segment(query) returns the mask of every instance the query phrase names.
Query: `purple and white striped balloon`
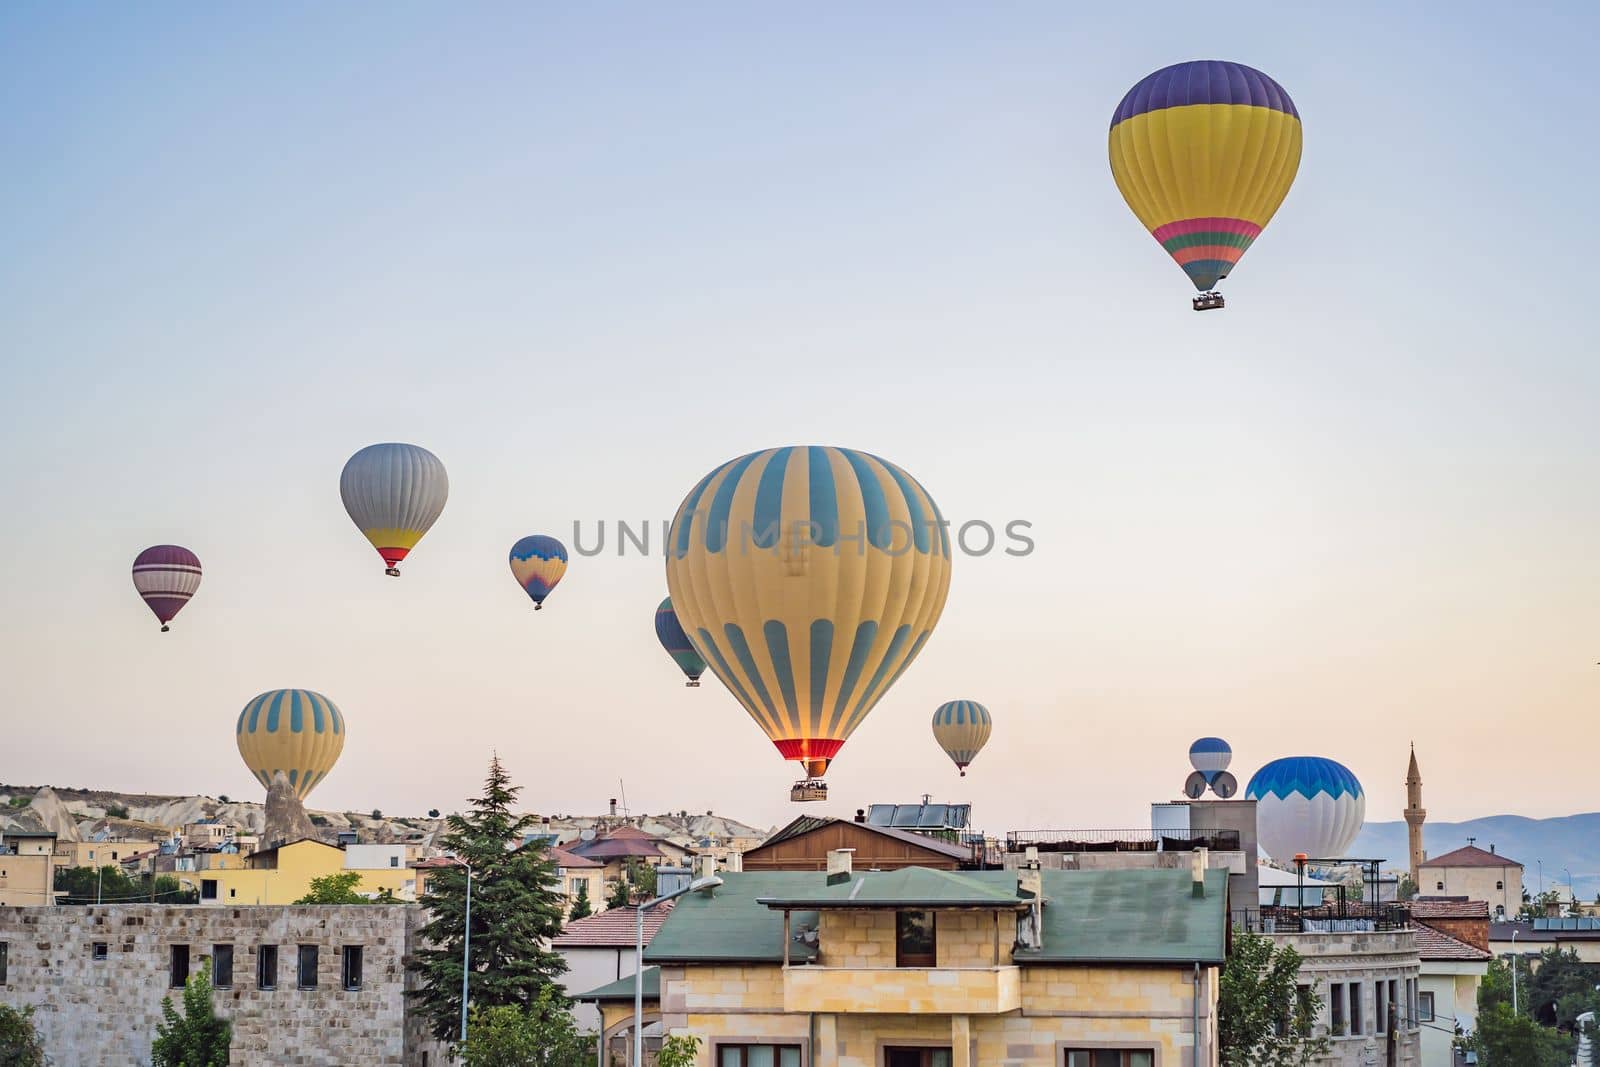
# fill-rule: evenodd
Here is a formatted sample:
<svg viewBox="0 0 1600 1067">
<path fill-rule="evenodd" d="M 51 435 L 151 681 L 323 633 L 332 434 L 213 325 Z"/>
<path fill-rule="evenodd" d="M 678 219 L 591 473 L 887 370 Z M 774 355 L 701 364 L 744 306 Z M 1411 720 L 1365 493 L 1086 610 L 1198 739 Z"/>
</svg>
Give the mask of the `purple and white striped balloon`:
<svg viewBox="0 0 1600 1067">
<path fill-rule="evenodd" d="M 136 589 L 160 622 L 162 633 L 169 630 L 168 624 L 192 597 L 200 584 L 202 571 L 199 559 L 189 549 L 172 545 L 159 545 L 148 548 L 139 554 L 133 564 L 132 575 Z"/>
</svg>

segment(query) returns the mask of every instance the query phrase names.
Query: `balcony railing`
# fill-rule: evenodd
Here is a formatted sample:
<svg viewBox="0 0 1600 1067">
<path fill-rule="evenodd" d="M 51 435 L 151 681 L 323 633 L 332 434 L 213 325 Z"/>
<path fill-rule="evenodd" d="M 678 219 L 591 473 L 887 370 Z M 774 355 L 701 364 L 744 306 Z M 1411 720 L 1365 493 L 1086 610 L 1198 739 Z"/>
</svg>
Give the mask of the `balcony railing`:
<svg viewBox="0 0 1600 1067">
<path fill-rule="evenodd" d="M 1041 852 L 1117 852 L 1192 851 L 1201 847 L 1214 851 L 1241 851 L 1240 832 L 1232 830 L 1207 831 L 1188 835 L 1147 829 L 1080 829 L 1076 830 L 1016 830 L 1006 833 L 1006 851 L 1019 852 L 1028 847 L 1035 847 Z"/>
<path fill-rule="evenodd" d="M 1271 906 L 1258 909 L 1232 911 L 1231 918 L 1234 929 L 1254 933 L 1318 933 L 1363 932 L 1410 929 L 1411 925 L 1410 908 L 1403 904 L 1342 901 L 1317 907 Z"/>
</svg>

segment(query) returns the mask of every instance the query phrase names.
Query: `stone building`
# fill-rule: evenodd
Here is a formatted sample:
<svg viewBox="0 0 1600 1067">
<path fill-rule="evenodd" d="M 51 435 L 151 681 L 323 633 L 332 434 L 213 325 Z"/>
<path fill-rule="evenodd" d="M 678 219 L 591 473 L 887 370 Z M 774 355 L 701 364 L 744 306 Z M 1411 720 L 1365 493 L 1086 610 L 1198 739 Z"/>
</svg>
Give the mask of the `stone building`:
<svg viewBox="0 0 1600 1067">
<path fill-rule="evenodd" d="M 27 905 L 49 905 L 54 903 L 54 873 L 56 865 L 57 833 L 50 831 L 25 831 L 12 829 L 0 832 L 0 905 L 10 906 Z"/>
<path fill-rule="evenodd" d="M 807 1067 L 1058 1067 L 1091 1063 L 1131 1067 L 1216 1065 L 1216 984 L 1226 949 L 1228 874 L 1196 864 L 1188 870 L 1041 871 L 1036 865 L 1019 870 L 945 871 L 914 867 L 878 872 L 852 870 L 849 852 L 840 851 L 826 872 L 729 872 L 720 887 L 682 896 L 646 951 L 647 1022 L 701 1038 L 700 1067 Z M 632 979 L 624 979 L 583 996 L 601 1007 L 608 1039 L 626 1034 L 632 1023 Z"/>
<path fill-rule="evenodd" d="M 0 908 L 0 1004 L 35 1007 L 34 1019 L 52 1062 L 80 1067 L 117 1067 L 148 1062 L 164 996 L 179 1000 L 182 984 L 208 960 L 212 967 L 217 1013 L 233 1022 L 232 1063 L 241 1067 L 400 1065 L 421 1067 L 441 1064 L 440 1049 L 406 1022 L 404 958 L 424 917 L 419 909 L 404 906 L 207 908 L 153 905 Z"/>
<path fill-rule="evenodd" d="M 1516 917 L 1523 903 L 1523 864 L 1495 851 L 1492 842 L 1488 851 L 1479 848 L 1469 839 L 1468 845 L 1445 854 L 1423 860 L 1419 865 L 1419 891 L 1424 896 L 1456 896 L 1487 902 L 1495 918 Z"/>
</svg>

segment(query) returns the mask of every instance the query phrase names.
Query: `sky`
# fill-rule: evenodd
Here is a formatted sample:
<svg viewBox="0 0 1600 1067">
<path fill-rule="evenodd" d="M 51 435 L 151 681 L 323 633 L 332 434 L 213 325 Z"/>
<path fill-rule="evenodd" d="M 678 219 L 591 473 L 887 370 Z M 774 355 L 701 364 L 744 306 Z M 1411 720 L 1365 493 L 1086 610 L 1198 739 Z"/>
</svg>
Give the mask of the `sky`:
<svg viewBox="0 0 1600 1067">
<path fill-rule="evenodd" d="M 921 796 L 970 804 L 987 830 L 1147 826 L 1148 802 L 1178 795 L 1193 737 L 1229 738 L 1240 783 L 1269 758 L 1312 753 L 1344 761 L 1366 785 L 1369 820 L 1400 818 L 1408 742 L 1416 742 L 1431 818 L 1594 811 L 1600 682 L 1599 464 L 1591 285 L 1599 13 L 1587 6 L 1179 4 L 566 5 L 294 4 L 226 8 L 29 2 L 0 11 L 0 491 L 8 532 L 0 563 L 0 782 L 257 797 L 232 738 L 238 709 L 263 689 L 323 691 L 345 711 L 351 739 L 311 806 L 410 814 L 462 805 L 498 751 L 535 812 L 595 813 L 620 792 L 634 811 L 711 810 L 758 825 Z M 651 614 L 665 591 L 658 528 L 702 474 L 744 451 L 796 442 L 862 447 L 912 472 L 954 521 L 1029 522 L 1030 555 L 958 556 L 946 610 L 933 639 L 836 760 L 828 805 L 790 805 L 793 771 L 717 681 L 690 691 L 654 639 Z M 1226 285 L 1227 310 L 1195 316 L 1187 280 L 1125 208 L 1108 172 L 1105 129 L 1121 94 L 1150 70 L 1195 57 L 1231 59 L 1266 70 L 1292 94 L 1305 125 L 1305 153 L 1290 197 Z M 390 439 L 424 444 L 449 468 L 450 503 L 395 582 L 341 509 L 339 470 L 358 447 Z M 141 548 L 186 544 L 206 566 L 201 590 L 164 636 L 133 590 L 127 568 Z M 606 552 L 580 558 L 537 616 L 508 573 L 509 544 L 534 531 L 594 544 L 605 521 Z M 933 706 L 952 698 L 980 699 L 995 715 L 994 739 L 962 780 L 927 730 Z M 656 524 L 651 554 L 616 554 L 616 521 Z"/>
</svg>

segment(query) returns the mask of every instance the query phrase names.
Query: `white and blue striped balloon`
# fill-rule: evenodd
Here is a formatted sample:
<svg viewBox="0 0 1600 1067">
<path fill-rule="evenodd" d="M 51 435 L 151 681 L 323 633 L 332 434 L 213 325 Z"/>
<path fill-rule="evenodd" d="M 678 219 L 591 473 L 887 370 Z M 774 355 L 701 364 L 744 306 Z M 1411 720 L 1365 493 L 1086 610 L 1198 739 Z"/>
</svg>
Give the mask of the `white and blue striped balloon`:
<svg viewBox="0 0 1600 1067">
<path fill-rule="evenodd" d="M 1364 824 L 1365 796 L 1361 784 L 1347 767 L 1325 757 L 1297 756 L 1275 760 L 1262 767 L 1246 785 L 1246 798 L 1257 800 L 1257 827 L 1260 846 L 1278 863 L 1291 863 L 1300 852 L 1312 858 L 1344 858 Z"/>
<path fill-rule="evenodd" d="M 1218 737 L 1203 737 L 1194 741 L 1189 750 L 1189 755 L 1193 768 L 1202 774 L 1207 784 L 1211 784 L 1219 773 L 1226 770 L 1231 763 L 1232 751 L 1227 742 Z"/>
</svg>

